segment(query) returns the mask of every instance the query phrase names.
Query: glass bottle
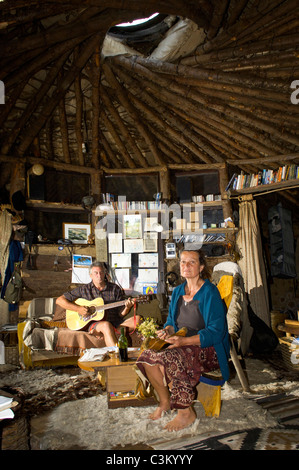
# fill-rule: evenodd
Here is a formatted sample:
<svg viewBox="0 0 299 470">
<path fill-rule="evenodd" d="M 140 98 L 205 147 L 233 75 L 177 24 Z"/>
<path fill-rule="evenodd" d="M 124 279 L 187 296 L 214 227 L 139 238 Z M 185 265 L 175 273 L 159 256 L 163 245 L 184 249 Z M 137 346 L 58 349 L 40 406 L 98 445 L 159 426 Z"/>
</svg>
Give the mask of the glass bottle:
<svg viewBox="0 0 299 470">
<path fill-rule="evenodd" d="M 124 333 L 124 327 L 121 327 L 121 334 L 119 337 L 118 342 L 119 354 L 119 358 L 121 362 L 127 362 L 128 360 L 128 341 Z"/>
</svg>

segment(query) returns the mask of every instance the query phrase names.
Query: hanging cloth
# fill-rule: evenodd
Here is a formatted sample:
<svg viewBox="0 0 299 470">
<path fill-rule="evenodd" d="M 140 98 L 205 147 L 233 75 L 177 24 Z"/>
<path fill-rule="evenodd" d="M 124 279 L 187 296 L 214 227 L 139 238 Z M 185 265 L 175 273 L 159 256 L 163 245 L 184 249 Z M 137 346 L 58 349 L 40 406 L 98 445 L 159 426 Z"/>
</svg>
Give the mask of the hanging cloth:
<svg viewBox="0 0 299 470">
<path fill-rule="evenodd" d="M 237 246 L 239 250 L 241 258 L 238 262 L 243 274 L 244 284 L 248 299 L 254 312 L 266 325 L 270 326 L 270 318 L 266 271 L 264 261 L 259 225 L 257 217 L 256 201 L 252 199 L 243 198 L 239 205 L 239 229 L 237 237 Z"/>
<path fill-rule="evenodd" d="M 12 214 L 5 210 L 0 212 L 0 276 L 1 274 L 2 285 L 4 284 L 5 276 L 6 269 L 8 264 L 10 243 L 12 231 Z"/>
<path fill-rule="evenodd" d="M 5 295 L 6 288 L 11 278 L 15 268 L 15 263 L 17 263 L 23 261 L 23 253 L 21 245 L 19 241 L 15 240 L 11 240 L 9 247 L 9 254 L 8 263 L 6 268 L 4 280 L 1 291 L 1 298 L 4 299 Z M 13 311 L 17 309 L 18 308 L 18 304 L 9 304 L 9 311 Z"/>
</svg>

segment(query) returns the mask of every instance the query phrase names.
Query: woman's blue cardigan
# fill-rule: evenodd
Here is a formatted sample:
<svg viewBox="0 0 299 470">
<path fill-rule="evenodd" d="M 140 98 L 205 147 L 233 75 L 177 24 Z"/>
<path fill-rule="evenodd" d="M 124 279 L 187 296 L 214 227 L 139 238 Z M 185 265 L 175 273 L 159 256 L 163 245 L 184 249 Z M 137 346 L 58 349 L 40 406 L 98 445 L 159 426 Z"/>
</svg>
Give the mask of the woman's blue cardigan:
<svg viewBox="0 0 299 470">
<path fill-rule="evenodd" d="M 193 299 L 199 301 L 199 308 L 205 323 L 205 328 L 198 332 L 200 339 L 200 346 L 203 348 L 213 346 L 216 351 L 219 364 L 223 379 L 227 381 L 229 377 L 229 372 L 228 361 L 230 348 L 225 307 L 217 287 L 207 279 L 195 295 Z M 185 295 L 185 291 L 186 281 L 173 290 L 168 316 L 164 327 L 171 324 L 177 332 L 178 328 L 176 321 L 178 301 L 180 296 Z"/>
</svg>

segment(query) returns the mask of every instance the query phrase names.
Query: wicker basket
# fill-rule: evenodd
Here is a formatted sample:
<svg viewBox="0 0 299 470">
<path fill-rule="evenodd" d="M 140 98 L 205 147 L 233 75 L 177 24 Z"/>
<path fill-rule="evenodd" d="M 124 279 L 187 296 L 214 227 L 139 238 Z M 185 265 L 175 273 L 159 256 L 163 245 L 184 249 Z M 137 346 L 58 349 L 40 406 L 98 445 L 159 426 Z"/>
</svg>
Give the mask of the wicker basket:
<svg viewBox="0 0 299 470">
<path fill-rule="evenodd" d="M 280 348 L 284 362 L 286 365 L 288 369 L 299 371 L 299 345 L 294 345 L 293 343 L 294 337 L 288 337 L 284 336 L 284 337 L 279 338 Z"/>
<path fill-rule="evenodd" d="M 5 362 L 6 364 L 19 365 L 19 355 L 18 346 L 5 346 Z"/>
</svg>

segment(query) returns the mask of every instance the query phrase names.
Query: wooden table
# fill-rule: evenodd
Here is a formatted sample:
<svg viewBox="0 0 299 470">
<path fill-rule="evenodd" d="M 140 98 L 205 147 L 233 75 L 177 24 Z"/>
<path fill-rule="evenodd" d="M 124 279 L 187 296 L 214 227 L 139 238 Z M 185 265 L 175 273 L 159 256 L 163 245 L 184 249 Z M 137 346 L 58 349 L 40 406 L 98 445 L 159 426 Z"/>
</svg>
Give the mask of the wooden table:
<svg viewBox="0 0 299 470">
<path fill-rule="evenodd" d="M 286 319 L 284 323 L 277 325 L 277 329 L 286 333 L 287 336 L 294 335 L 299 336 L 299 321 L 295 320 L 290 320 Z"/>
<path fill-rule="evenodd" d="M 156 403 L 152 397 L 145 400 L 140 400 L 135 397 L 135 389 L 137 377 L 134 367 L 137 358 L 136 353 L 134 358 L 129 352 L 129 358 L 128 362 L 121 362 L 118 357 L 108 358 L 101 361 L 88 361 L 84 362 L 79 360 L 78 365 L 81 369 L 85 370 L 98 372 L 98 376 L 101 383 L 106 389 L 107 394 L 108 408 L 115 408 L 129 406 L 149 406 Z"/>
</svg>

